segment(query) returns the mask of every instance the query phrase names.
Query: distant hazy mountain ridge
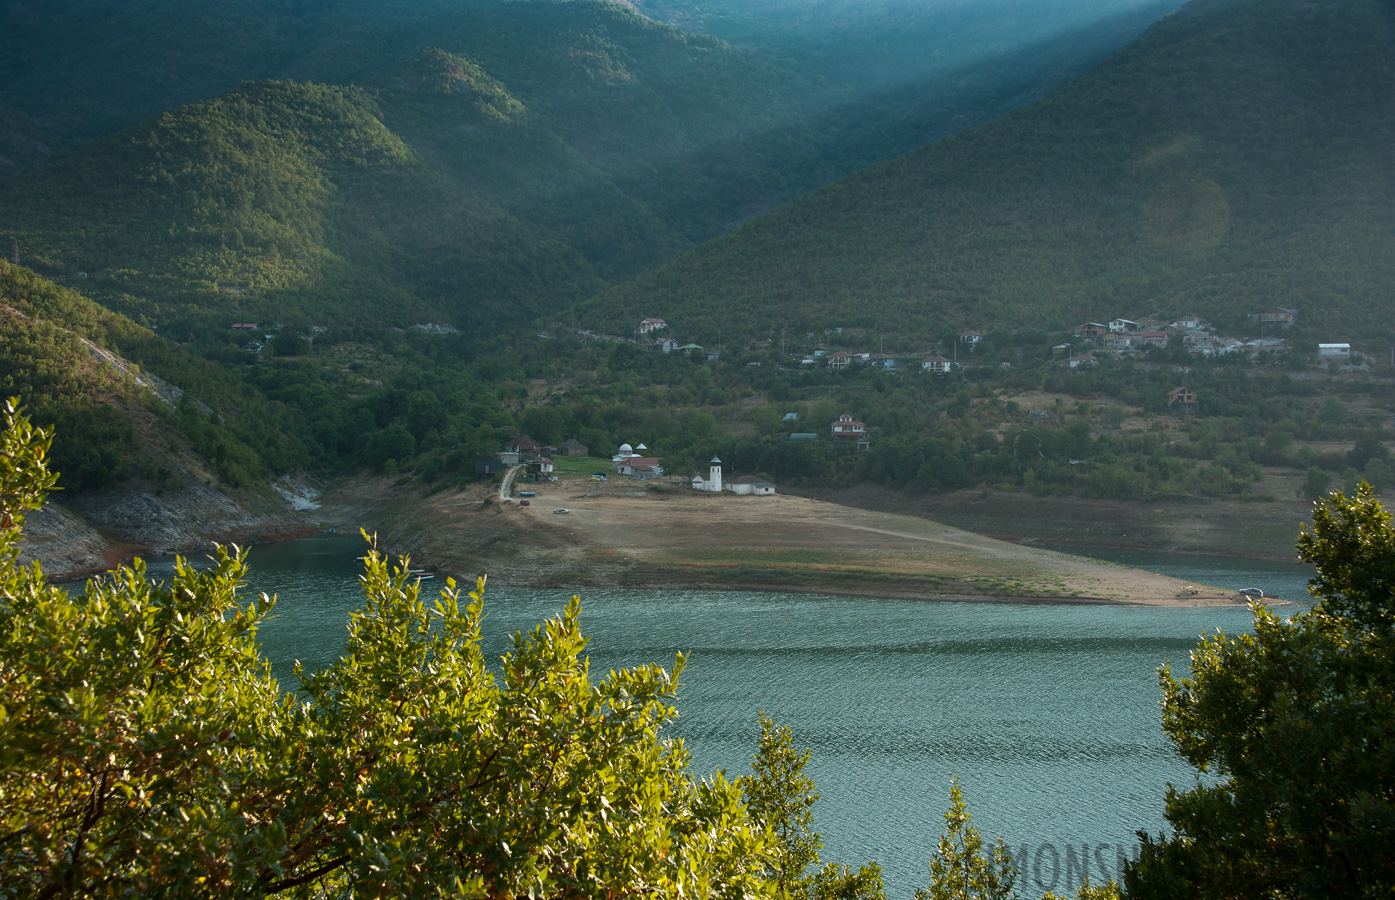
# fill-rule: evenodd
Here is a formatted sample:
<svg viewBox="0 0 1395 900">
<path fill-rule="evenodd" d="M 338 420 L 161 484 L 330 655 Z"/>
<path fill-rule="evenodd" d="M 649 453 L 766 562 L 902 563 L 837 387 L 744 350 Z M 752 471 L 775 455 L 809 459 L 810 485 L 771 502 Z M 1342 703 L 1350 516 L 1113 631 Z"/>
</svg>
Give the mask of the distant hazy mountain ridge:
<svg viewBox="0 0 1395 900">
<path fill-rule="evenodd" d="M 587 304 L 582 319 L 616 329 L 638 305 L 682 331 L 768 337 L 782 327 L 856 326 L 876 330 L 904 350 L 961 327 L 1068 327 L 1081 321 L 1119 315 L 1196 313 L 1233 322 L 1273 305 L 1301 308 L 1305 317 L 1331 325 L 1335 339 L 1358 327 L 1390 334 L 1390 300 L 1395 291 L 1395 35 L 1391 5 L 1376 1 L 1303 3 L 1286 0 L 1195 0 L 1097 69 L 1042 101 L 978 128 L 827 186 Z"/>
</svg>

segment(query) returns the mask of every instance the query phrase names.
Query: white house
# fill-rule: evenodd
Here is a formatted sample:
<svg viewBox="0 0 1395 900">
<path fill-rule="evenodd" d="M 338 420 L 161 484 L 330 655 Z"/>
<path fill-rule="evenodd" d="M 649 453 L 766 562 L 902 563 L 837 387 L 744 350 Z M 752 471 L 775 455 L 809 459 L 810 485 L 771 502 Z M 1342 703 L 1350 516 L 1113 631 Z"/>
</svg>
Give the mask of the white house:
<svg viewBox="0 0 1395 900">
<path fill-rule="evenodd" d="M 663 329 L 668 327 L 668 323 L 660 318 L 644 318 L 638 327 L 638 332 L 642 335 L 658 329 Z"/>
<path fill-rule="evenodd" d="M 922 369 L 938 374 L 946 374 L 950 372 L 952 363 L 950 359 L 937 355 L 932 355 L 925 358 L 922 363 Z"/>
<path fill-rule="evenodd" d="M 775 486 L 767 480 L 748 475 L 738 477 L 727 482 L 726 489 L 738 495 L 746 495 L 769 496 L 775 494 Z"/>
<path fill-rule="evenodd" d="M 1318 354 L 1320 359 L 1346 359 L 1350 358 L 1351 352 L 1351 347 L 1349 343 L 1320 343 L 1318 346 Z"/>
<path fill-rule="evenodd" d="M 1142 324 L 1122 318 L 1117 318 L 1112 320 L 1108 324 L 1109 330 L 1114 333 L 1134 333 L 1142 330 Z"/>
<path fill-rule="evenodd" d="M 832 423 L 831 431 L 834 440 L 865 440 L 865 423 L 854 419 L 849 414 L 843 414 L 836 422 Z"/>
</svg>

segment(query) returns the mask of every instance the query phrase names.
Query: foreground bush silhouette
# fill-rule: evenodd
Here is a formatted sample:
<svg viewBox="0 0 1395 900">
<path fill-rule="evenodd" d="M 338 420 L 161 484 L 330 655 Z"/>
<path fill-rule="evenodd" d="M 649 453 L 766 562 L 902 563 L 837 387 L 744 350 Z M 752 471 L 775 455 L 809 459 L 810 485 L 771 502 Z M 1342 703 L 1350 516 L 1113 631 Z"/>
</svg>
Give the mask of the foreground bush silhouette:
<svg viewBox="0 0 1395 900">
<path fill-rule="evenodd" d="M 1283 621 L 1257 603 L 1253 636 L 1207 636 L 1192 656 L 1192 675 L 1180 680 L 1163 670 L 1163 727 L 1184 758 L 1209 778 L 1187 791 L 1169 789 L 1165 812 L 1173 833 L 1153 838 L 1142 834 L 1141 856 L 1124 874 L 1129 897 L 1387 897 L 1395 893 L 1395 535 L 1390 516 L 1364 483 L 1353 499 L 1335 493 L 1315 505 L 1311 530 L 1305 529 L 1298 542 L 1300 557 L 1318 568 L 1311 590 L 1320 601 L 1311 611 Z"/>
<path fill-rule="evenodd" d="M 695 781 L 683 746 L 658 735 L 670 717 L 682 655 L 671 672 L 652 664 L 590 680 L 578 623 L 579 601 L 516 642 L 495 674 L 479 649 L 483 583 L 464 597 L 452 581 L 429 606 L 406 576 L 370 551 L 362 578 L 366 607 L 352 616 L 344 657 L 324 671 L 305 675 L 299 692 L 283 693 L 258 650 L 255 631 L 275 607 L 273 598 L 239 599 L 245 557 L 220 549 L 214 567 L 200 573 L 181 560 L 169 584 L 151 581 L 140 562 L 90 582 L 81 597 L 46 582 L 38 565 L 17 564 L 25 512 L 36 509 L 55 480 L 44 465 L 51 434 L 34 427 L 7 403 L 0 458 L 0 895 L 29 897 L 108 896 L 313 895 L 615 898 L 642 895 L 765 899 L 767 836 L 751 825 L 738 788 L 720 776 Z"/>
</svg>

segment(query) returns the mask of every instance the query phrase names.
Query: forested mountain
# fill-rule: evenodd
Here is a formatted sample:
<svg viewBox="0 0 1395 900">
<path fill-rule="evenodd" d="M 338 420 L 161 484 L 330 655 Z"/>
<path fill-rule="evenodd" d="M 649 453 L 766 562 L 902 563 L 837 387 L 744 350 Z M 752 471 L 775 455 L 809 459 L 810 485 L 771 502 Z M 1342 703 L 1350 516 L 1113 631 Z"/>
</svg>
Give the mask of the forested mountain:
<svg viewBox="0 0 1395 900">
<path fill-rule="evenodd" d="M 65 144 L 91 140 L 178 106 L 212 98 L 249 80 L 288 79 L 344 83 L 391 67 L 429 43 L 442 24 L 482 5 L 494 5 L 488 0 L 213 0 L 201 3 L 158 0 L 47 0 L 41 3 L 10 3 L 0 13 L 0 98 L 60 136 Z"/>
<path fill-rule="evenodd" d="M 40 129 L 24 115 L 6 104 L 0 102 L 0 180 L 26 168 L 41 164 L 51 154 L 56 137 Z"/>
<path fill-rule="evenodd" d="M 645 277 L 595 298 L 583 307 L 582 320 L 618 330 L 636 313 L 664 316 L 678 333 L 768 338 L 790 328 L 863 327 L 886 335 L 886 349 L 916 349 L 954 329 L 969 327 L 1067 327 L 1087 319 L 1194 312 L 1231 323 L 1275 304 L 1298 309 L 1307 322 L 1328 325 L 1333 339 L 1391 334 L 1390 301 L 1395 288 L 1395 10 L 1382 0 L 1304 3 L 1287 0 L 1195 0 L 1092 72 L 1032 106 L 830 185 L 724 236 Z"/>
<path fill-rule="evenodd" d="M 198 97 L 244 76 L 289 75 L 298 80 L 250 83 L 87 144 L 8 182 L 0 200 L 0 242 L 6 256 L 55 278 L 89 273 L 84 291 L 148 323 L 204 333 L 203 322 L 278 317 L 301 322 L 400 325 L 431 319 L 466 328 L 493 327 L 550 313 L 645 270 L 803 191 L 1023 102 L 1086 67 L 1141 26 L 1143 12 L 1120 0 L 1118 16 L 1057 41 L 959 68 L 927 89 L 924 82 L 837 83 L 808 59 L 682 32 L 617 5 L 592 0 L 401 5 L 342 2 L 287 4 L 229 0 L 197 9 L 114 2 L 57 5 L 39 17 L 12 6 L 0 100 L 16 106 L 5 139 L 12 170 L 44 158 L 39 148 L 87 139 L 168 99 Z M 48 144 L 28 136 L 39 127 L 59 130 Z"/>
<path fill-rule="evenodd" d="M 250 80 L 287 79 L 339 84 L 367 82 L 447 35 L 511 5 L 510 15 L 533 15 L 524 6 L 556 7 L 552 0 L 213 0 L 195 4 L 162 0 L 47 0 L 43 3 L 10 3 L 0 10 L 0 101 L 20 110 L 65 145 L 102 136 L 180 105 L 210 99 Z M 827 3 L 670 0 L 618 0 L 617 5 L 638 11 L 656 21 L 729 40 L 751 50 L 790 59 L 815 79 L 808 87 L 817 93 L 849 100 L 863 92 L 974 66 L 991 57 L 995 69 L 1014 68 L 1012 54 L 1034 43 L 1057 40 L 1107 21 L 1135 33 L 1180 0 L 1097 0 L 1088 4 L 1063 4 L 1055 0 L 888 0 L 873 4 L 860 0 L 835 0 Z M 1129 37 L 1122 33 L 1107 38 L 1116 45 Z"/>
<path fill-rule="evenodd" d="M 372 89 L 264 81 L 179 110 L 79 149 L 15 183 L 0 206 L 7 247 L 18 241 L 19 260 L 51 273 L 91 272 L 91 293 L 154 322 L 187 313 L 404 324 L 434 317 L 462 325 L 524 319 L 654 265 L 688 244 L 673 225 L 656 219 L 641 200 L 624 193 L 593 159 L 613 156 L 612 165 L 635 173 L 678 146 L 743 127 L 793 98 L 795 79 L 709 38 L 694 38 L 608 4 L 588 3 L 499 5 L 434 36 L 441 44 L 380 75 Z"/>
</svg>

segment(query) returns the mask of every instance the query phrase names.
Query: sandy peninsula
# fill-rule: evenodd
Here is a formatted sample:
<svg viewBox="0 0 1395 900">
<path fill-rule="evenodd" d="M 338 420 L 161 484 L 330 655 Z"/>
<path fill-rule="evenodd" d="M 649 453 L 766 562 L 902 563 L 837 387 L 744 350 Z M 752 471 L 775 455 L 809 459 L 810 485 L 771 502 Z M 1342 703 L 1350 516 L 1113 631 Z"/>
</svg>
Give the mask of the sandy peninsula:
<svg viewBox="0 0 1395 900">
<path fill-rule="evenodd" d="M 528 505 L 500 498 L 498 486 L 482 485 L 433 493 L 380 479 L 358 478 L 328 493 L 317 515 L 323 525 L 358 526 L 378 534 L 383 547 L 464 582 L 485 573 L 493 585 L 576 588 L 603 587 L 703 588 L 794 591 L 949 600 L 1125 604 L 1171 606 L 1226 605 L 1246 602 L 1234 591 L 980 535 L 919 517 L 857 508 L 790 495 L 763 497 L 700 493 L 684 487 L 638 483 L 628 479 L 600 484 L 584 476 L 562 476 L 558 482 L 519 486 L 534 493 Z"/>
</svg>

